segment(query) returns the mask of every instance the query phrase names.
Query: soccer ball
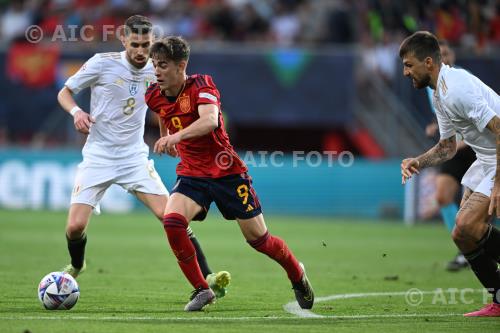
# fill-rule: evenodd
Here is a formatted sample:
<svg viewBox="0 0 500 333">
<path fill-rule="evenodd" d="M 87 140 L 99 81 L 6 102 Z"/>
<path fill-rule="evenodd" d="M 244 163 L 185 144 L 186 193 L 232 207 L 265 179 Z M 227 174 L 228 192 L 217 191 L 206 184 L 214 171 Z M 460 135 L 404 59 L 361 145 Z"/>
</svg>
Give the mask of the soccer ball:
<svg viewBox="0 0 500 333">
<path fill-rule="evenodd" d="M 38 296 L 44 307 L 49 310 L 69 310 L 75 305 L 79 298 L 80 293 L 79 291 L 79 287 L 76 281 L 70 274 L 63 272 L 51 272 L 44 277 L 40 282 L 38 289 Z"/>
</svg>

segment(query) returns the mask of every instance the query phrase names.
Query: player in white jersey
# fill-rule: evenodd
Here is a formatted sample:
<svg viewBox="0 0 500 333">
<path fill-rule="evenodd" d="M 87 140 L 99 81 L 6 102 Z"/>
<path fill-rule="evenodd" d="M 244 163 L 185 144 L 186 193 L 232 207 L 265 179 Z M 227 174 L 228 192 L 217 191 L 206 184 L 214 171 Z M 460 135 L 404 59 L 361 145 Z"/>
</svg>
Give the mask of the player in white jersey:
<svg viewBox="0 0 500 333">
<path fill-rule="evenodd" d="M 400 53 L 404 68 L 404 75 L 412 79 L 414 87 L 420 89 L 428 86 L 435 90 L 433 98 L 440 134 L 440 140 L 437 145 L 418 157 L 404 159 L 401 164 L 402 180 L 403 184 L 415 174 L 425 167 L 434 166 L 452 158 L 456 152 L 456 134 L 462 136 L 465 142 L 475 151 L 477 159 L 468 170 L 462 180 L 465 190 L 452 234 L 452 238 L 459 249 L 465 256 L 478 279 L 493 296 L 493 302 L 474 312 L 465 314 L 465 316 L 481 316 L 500 317 L 500 274 L 497 263 L 500 259 L 500 231 L 490 224 L 492 215 L 500 216 L 500 177 L 496 176 L 500 168 L 500 98 L 495 92 L 476 77 L 462 69 L 452 68 L 441 63 L 438 40 L 430 32 L 417 32 L 401 42 Z"/>
<path fill-rule="evenodd" d="M 461 181 L 465 173 L 476 159 L 475 152 L 460 139 L 457 143 L 457 153 L 453 158 L 445 162 L 439 166 L 435 183 L 436 189 L 435 198 L 445 225 L 451 234 L 455 225 L 455 218 L 458 212 L 459 208 L 456 202 L 457 193 L 461 192 Z M 455 54 L 446 41 L 439 40 L 441 58 L 441 62 L 452 67 L 454 66 L 455 60 Z M 456 271 L 470 267 L 462 253 L 460 251 L 452 260 L 447 263 L 446 268 L 449 271 Z M 429 137 L 436 138 L 439 131 L 437 121 L 434 119 L 426 128 L 426 133 Z M 426 87 L 426 91 L 429 98 L 430 106 L 433 113 L 436 112 L 432 102 L 434 91 L 430 87 Z"/>
<path fill-rule="evenodd" d="M 148 86 L 155 78 L 154 70 L 149 57 L 149 49 L 152 43 L 152 25 L 145 16 L 135 15 L 126 20 L 122 40 L 125 52 L 98 53 L 88 60 L 77 73 L 68 79 L 58 95 L 58 100 L 63 109 L 74 117 L 75 128 L 80 132 L 88 135 L 85 145 L 82 151 L 83 161 L 79 164 L 74 186 L 66 229 L 66 233 L 71 262 L 64 270 L 76 277 L 85 269 L 84 253 L 87 239 L 86 230 L 93 209 L 98 208 L 99 202 L 111 184 L 118 184 L 134 195 L 150 209 L 161 222 L 169 195 L 154 167 L 152 160 L 148 160 L 149 149 L 143 138 L 147 107 L 144 96 Z M 189 230 L 190 239 L 195 249 L 201 271 L 218 297 L 223 297 L 230 279 L 228 272 L 211 273 L 200 245 L 191 230 Z M 83 112 L 75 103 L 73 96 L 89 86 L 91 90 L 91 98 L 90 113 Z"/>
</svg>

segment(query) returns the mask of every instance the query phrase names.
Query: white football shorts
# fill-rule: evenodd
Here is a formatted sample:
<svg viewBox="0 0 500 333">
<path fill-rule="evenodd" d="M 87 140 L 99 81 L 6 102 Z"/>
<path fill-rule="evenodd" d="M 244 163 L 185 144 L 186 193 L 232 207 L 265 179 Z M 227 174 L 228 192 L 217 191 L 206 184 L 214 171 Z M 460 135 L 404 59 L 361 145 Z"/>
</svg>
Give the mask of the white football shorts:
<svg viewBox="0 0 500 333">
<path fill-rule="evenodd" d="M 474 192 L 478 192 L 490 197 L 494 184 L 495 179 L 496 167 L 495 165 L 487 165 L 483 164 L 477 159 L 470 167 L 465 174 L 462 179 L 462 185 L 467 187 Z"/>
<path fill-rule="evenodd" d="M 130 193 L 141 192 L 148 194 L 167 195 L 168 191 L 162 182 L 160 177 L 155 169 L 153 160 L 144 160 L 137 164 L 123 166 L 119 165 L 104 166 L 81 162 L 78 166 L 71 198 L 71 204 L 78 203 L 87 204 L 95 208 L 99 207 L 98 205 L 108 187 L 114 184 L 119 185 Z"/>
</svg>

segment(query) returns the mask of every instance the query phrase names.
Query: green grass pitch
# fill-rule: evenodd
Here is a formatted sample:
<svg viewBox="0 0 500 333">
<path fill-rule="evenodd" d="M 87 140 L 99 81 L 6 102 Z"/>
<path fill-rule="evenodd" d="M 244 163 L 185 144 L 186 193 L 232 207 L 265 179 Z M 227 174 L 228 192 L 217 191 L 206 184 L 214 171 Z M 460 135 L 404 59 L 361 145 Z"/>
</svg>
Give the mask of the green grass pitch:
<svg viewBox="0 0 500 333">
<path fill-rule="evenodd" d="M 285 310 L 284 305 L 295 300 L 285 272 L 279 266 L 247 245 L 234 222 L 222 220 L 217 214 L 202 223 L 193 223 L 193 228 L 203 246 L 212 270 L 230 270 L 233 280 L 227 296 L 201 313 L 187 313 L 182 310 L 192 289 L 183 277 L 169 248 L 161 225 L 148 213 L 94 216 L 89 227 L 87 253 L 87 271 L 78 279 L 82 297 L 71 311 L 48 311 L 43 309 L 37 298 L 37 284 L 45 274 L 61 269 L 69 261 L 64 237 L 65 213 L 0 210 L 0 332 L 224 332 L 500 332 L 500 320 L 493 318 L 465 318 L 460 314 L 482 307 L 483 293 L 469 290 L 481 288 L 471 271 L 449 273 L 444 271 L 444 264 L 455 254 L 455 249 L 443 225 L 421 225 L 409 228 L 398 222 L 378 222 L 353 220 L 267 216 L 266 220 L 272 233 L 285 239 L 298 258 L 305 263 L 318 300 L 310 314 L 315 318 L 303 318 Z M 425 291 L 418 306 L 409 305 L 404 293 L 412 288 Z M 471 288 L 463 295 L 448 288 Z"/>
</svg>

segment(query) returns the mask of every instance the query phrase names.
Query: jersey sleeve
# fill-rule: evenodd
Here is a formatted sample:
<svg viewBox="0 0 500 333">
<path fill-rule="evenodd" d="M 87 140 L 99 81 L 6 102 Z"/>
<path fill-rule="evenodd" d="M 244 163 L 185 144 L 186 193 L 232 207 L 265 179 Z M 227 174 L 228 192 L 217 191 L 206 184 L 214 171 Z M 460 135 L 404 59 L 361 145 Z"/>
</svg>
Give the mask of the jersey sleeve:
<svg viewBox="0 0 500 333">
<path fill-rule="evenodd" d="M 91 58 L 72 76 L 65 82 L 65 86 L 71 90 L 74 94 L 78 94 L 82 90 L 90 86 L 98 81 L 101 70 L 101 57 L 97 54 Z"/>
<path fill-rule="evenodd" d="M 481 93 L 479 87 L 471 80 L 464 80 L 461 84 L 459 89 L 455 90 L 454 98 L 456 101 L 456 106 L 457 110 L 463 116 L 470 120 L 481 133 L 489 122 L 496 114 L 489 106 L 487 102 Z"/>
<path fill-rule="evenodd" d="M 449 119 L 440 108 L 435 101 L 434 96 L 433 99 L 433 103 L 436 117 L 437 117 L 438 124 L 440 135 L 440 139 L 442 140 L 447 139 L 455 135 L 457 133 L 456 132 L 450 120 Z"/>
<path fill-rule="evenodd" d="M 196 84 L 198 87 L 195 98 L 196 102 L 196 106 L 203 104 L 213 104 L 220 107 L 220 94 L 213 81 L 211 77 L 207 75 L 202 75 L 204 76 L 199 76 L 196 80 Z"/>
</svg>

